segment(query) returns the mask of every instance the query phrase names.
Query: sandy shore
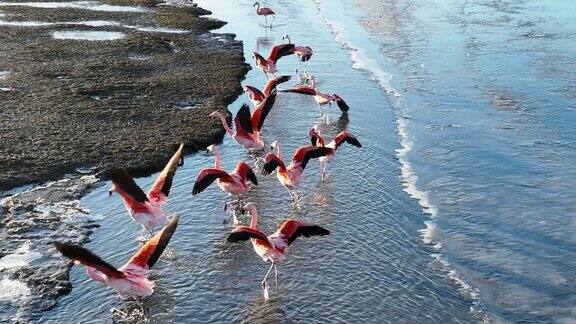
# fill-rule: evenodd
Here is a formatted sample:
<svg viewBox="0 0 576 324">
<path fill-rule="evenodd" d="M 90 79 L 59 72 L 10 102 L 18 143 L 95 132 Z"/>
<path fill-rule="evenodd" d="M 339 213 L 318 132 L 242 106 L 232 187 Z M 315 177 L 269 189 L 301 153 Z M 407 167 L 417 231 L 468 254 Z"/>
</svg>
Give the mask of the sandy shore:
<svg viewBox="0 0 576 324">
<path fill-rule="evenodd" d="M 213 34 L 208 31 L 221 27 L 224 22 L 204 17 L 208 11 L 193 6 L 158 6 L 156 1 L 124 0 L 108 0 L 102 2 L 117 10 L 119 6 L 130 6 L 128 11 L 93 10 L 81 8 L 34 8 L 26 6 L 0 6 L 0 35 L 0 170 L 0 191 L 27 184 L 56 179 L 79 168 L 93 168 L 102 174 L 114 167 L 127 168 L 137 175 L 159 170 L 178 142 L 185 142 L 188 149 L 194 150 L 220 140 L 224 132 L 219 122 L 207 116 L 214 110 L 227 111 L 226 107 L 241 93 L 240 82 L 248 68 L 244 61 L 242 46 L 229 34 Z M 64 31 L 113 31 L 124 38 L 108 41 L 94 41 L 54 39 L 54 33 Z M 12 26 L 33 21 L 35 26 Z M 150 31 L 149 27 L 161 27 L 166 29 Z"/>
</svg>

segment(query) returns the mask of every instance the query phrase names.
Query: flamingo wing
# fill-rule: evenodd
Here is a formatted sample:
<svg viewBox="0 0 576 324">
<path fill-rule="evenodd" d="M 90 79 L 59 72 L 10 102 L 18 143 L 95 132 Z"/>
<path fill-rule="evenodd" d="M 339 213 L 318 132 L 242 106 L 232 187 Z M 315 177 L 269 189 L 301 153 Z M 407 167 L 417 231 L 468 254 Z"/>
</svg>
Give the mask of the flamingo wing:
<svg viewBox="0 0 576 324">
<path fill-rule="evenodd" d="M 160 174 L 148 192 L 147 196 L 151 202 L 164 203 L 169 194 L 177 167 L 183 164 L 182 152 L 185 145 L 181 143 L 178 148 Z"/>
<path fill-rule="evenodd" d="M 263 89 L 262 90 L 262 94 L 265 96 L 269 96 L 274 89 L 280 84 L 284 83 L 290 80 L 292 76 L 283 75 L 285 76 L 280 76 L 267 81 Z"/>
<path fill-rule="evenodd" d="M 315 129 L 311 129 L 309 132 L 310 137 L 311 141 L 311 144 L 314 146 L 324 147 L 325 145 L 324 139 L 322 137 Z"/>
<path fill-rule="evenodd" d="M 275 89 L 271 94 L 264 99 L 256 108 L 252 114 L 251 120 L 251 124 L 255 127 L 257 131 L 260 131 L 267 116 L 271 110 L 275 102 L 277 92 Z"/>
<path fill-rule="evenodd" d="M 333 94 L 333 98 L 334 97 L 336 102 L 338 106 L 342 112 L 347 112 L 349 111 L 349 107 L 347 103 L 340 97 L 337 95 Z"/>
<path fill-rule="evenodd" d="M 332 152 L 332 149 L 327 147 L 307 146 L 298 148 L 294 154 L 292 159 L 293 163 L 301 163 L 301 167 L 304 169 L 309 161 L 310 159 L 317 158 L 328 155 Z"/>
<path fill-rule="evenodd" d="M 222 170 L 214 168 L 206 168 L 201 170 L 197 177 L 193 188 L 192 195 L 195 195 L 203 191 L 213 183 L 216 179 L 220 179 L 230 181 L 232 181 L 232 177 L 226 172 Z"/>
<path fill-rule="evenodd" d="M 244 226 L 238 226 L 231 232 L 227 239 L 227 242 L 232 243 L 240 242 L 241 241 L 245 241 L 251 238 L 261 240 L 265 242 L 272 247 L 274 246 L 266 235 L 260 231 L 256 229 L 250 227 Z"/>
<path fill-rule="evenodd" d="M 135 182 L 133 178 L 124 170 L 112 170 L 110 173 L 110 177 L 115 186 L 124 192 L 134 200 L 138 203 L 144 203 L 149 202 L 149 199 L 139 186 Z"/>
<path fill-rule="evenodd" d="M 151 269 L 162 254 L 169 242 L 178 225 L 179 217 L 175 215 L 170 222 L 159 232 L 157 233 L 140 248 L 126 264 L 135 264 L 143 268 Z"/>
<path fill-rule="evenodd" d="M 244 131 L 244 132 L 252 134 L 253 132 L 253 125 L 251 119 L 251 115 L 249 106 L 247 104 L 243 104 L 237 113 L 235 119 L 234 119 L 237 132 L 240 130 Z"/>
<path fill-rule="evenodd" d="M 287 246 L 289 246 L 293 243 L 295 239 L 301 236 L 307 237 L 314 236 L 322 236 L 329 235 L 330 231 L 324 228 L 317 225 L 304 224 L 294 219 L 288 219 L 283 222 L 274 236 L 278 236 L 283 239 Z"/>
<path fill-rule="evenodd" d="M 258 89 L 252 86 L 247 85 L 246 87 L 245 85 L 245 89 L 248 93 L 250 100 L 256 105 L 257 105 L 265 99 L 265 95 Z"/>
<path fill-rule="evenodd" d="M 256 176 L 253 171 L 250 167 L 249 165 L 242 161 L 240 161 L 236 166 L 233 172 L 239 175 L 244 179 L 246 179 L 251 182 L 255 185 L 258 185 L 258 182 Z"/>
<path fill-rule="evenodd" d="M 350 132 L 346 131 L 341 131 L 343 132 L 338 133 L 334 139 L 333 138 L 334 146 L 332 146 L 336 149 L 342 144 L 345 142 L 357 147 L 361 149 L 362 145 L 358 140 L 357 138 L 353 136 Z"/>
<path fill-rule="evenodd" d="M 267 66 L 268 64 L 267 60 L 261 55 L 259 53 L 255 52 L 253 52 L 253 55 L 255 59 L 256 63 L 256 65 L 261 66 Z"/>
<path fill-rule="evenodd" d="M 300 86 L 302 87 L 298 87 L 290 89 L 285 90 L 281 90 L 281 92 L 286 92 L 302 94 L 309 95 L 313 95 L 311 96 L 317 95 L 317 91 L 314 89 L 310 87 L 304 86 Z"/>
<path fill-rule="evenodd" d="M 294 44 L 281 44 L 273 47 L 270 52 L 268 56 L 268 60 L 274 62 L 272 63 L 276 64 L 277 60 L 281 58 L 282 57 L 294 54 L 293 50 L 295 46 Z"/>
<path fill-rule="evenodd" d="M 262 170 L 262 174 L 264 175 L 268 175 L 270 174 L 278 167 L 284 170 L 286 169 L 284 162 L 282 160 L 272 153 L 268 153 L 265 158 L 265 163 Z"/>
<path fill-rule="evenodd" d="M 93 253 L 87 249 L 76 245 L 65 243 L 55 243 L 56 249 L 65 256 L 77 263 L 93 268 L 101 272 L 110 278 L 125 278 L 124 274 L 113 266 L 109 264 L 104 261 L 98 256 Z"/>
</svg>

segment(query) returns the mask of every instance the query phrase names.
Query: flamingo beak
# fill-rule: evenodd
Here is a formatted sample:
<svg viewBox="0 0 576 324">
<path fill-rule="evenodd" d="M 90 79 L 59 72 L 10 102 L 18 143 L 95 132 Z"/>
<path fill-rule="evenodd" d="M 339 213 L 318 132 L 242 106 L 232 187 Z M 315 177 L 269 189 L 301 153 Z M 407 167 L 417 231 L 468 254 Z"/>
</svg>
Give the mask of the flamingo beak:
<svg viewBox="0 0 576 324">
<path fill-rule="evenodd" d="M 109 193 L 109 197 L 111 197 L 113 193 L 113 192 L 114 191 L 110 190 L 107 192 Z"/>
</svg>

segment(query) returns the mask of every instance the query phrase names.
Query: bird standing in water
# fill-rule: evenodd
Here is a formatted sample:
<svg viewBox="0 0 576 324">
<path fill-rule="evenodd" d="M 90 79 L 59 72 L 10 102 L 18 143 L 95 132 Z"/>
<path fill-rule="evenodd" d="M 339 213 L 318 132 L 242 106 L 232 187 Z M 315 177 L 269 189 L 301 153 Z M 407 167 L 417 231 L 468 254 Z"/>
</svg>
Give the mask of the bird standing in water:
<svg viewBox="0 0 576 324">
<path fill-rule="evenodd" d="M 298 148 L 293 155 L 291 163 L 286 167 L 282 159 L 281 147 L 279 143 L 276 141 L 272 143 L 272 150 L 277 149 L 277 153 L 268 153 L 265 158 L 265 163 L 262 172 L 263 175 L 269 175 L 275 170 L 277 170 L 276 174 L 279 181 L 289 192 L 293 203 L 300 210 L 299 201 L 300 199 L 295 191 L 295 187 L 300 183 L 305 169 L 310 159 L 317 158 L 330 154 L 331 149 L 324 147 L 311 146 L 301 147 Z"/>
<path fill-rule="evenodd" d="M 272 22 L 271 20 L 270 25 L 268 25 L 267 16 L 271 15 L 274 20 L 276 16 L 276 14 L 271 8 L 267 7 L 261 7 L 259 2 L 255 2 L 252 7 L 256 7 L 256 14 L 260 16 L 264 16 L 265 18 L 266 23 L 266 27 L 272 28 Z"/>
<path fill-rule="evenodd" d="M 76 265 L 85 265 L 87 274 L 91 279 L 105 284 L 117 291 L 121 298 L 148 296 L 152 295 L 154 291 L 154 283 L 148 279 L 148 272 L 156 263 L 162 254 L 169 242 L 177 226 L 179 218 L 178 216 L 174 216 L 168 225 L 155 235 L 148 241 L 130 258 L 126 264 L 119 268 L 115 268 L 87 249 L 79 246 L 65 243 L 56 243 L 54 247 L 65 256 L 71 259 Z"/>
<path fill-rule="evenodd" d="M 330 119 L 329 112 L 333 102 L 335 102 L 343 113 L 347 113 L 349 111 L 349 107 L 345 101 L 341 97 L 334 93 L 325 93 L 321 92 L 317 89 L 317 85 L 314 76 L 309 76 L 306 80 L 310 82 L 310 85 L 304 85 L 293 88 L 294 89 L 283 90 L 280 92 L 288 92 L 301 94 L 308 95 L 312 95 L 317 104 L 320 114 L 320 118 L 328 124 L 330 123 Z M 322 106 L 326 106 L 324 105 L 329 105 L 326 116 L 322 110 Z"/>
<path fill-rule="evenodd" d="M 309 135 L 313 146 L 326 147 L 331 149 L 331 153 L 325 156 L 320 157 L 319 160 L 321 163 L 322 174 L 321 175 L 322 180 L 326 180 L 327 176 L 327 167 L 333 160 L 337 151 L 341 144 L 345 142 L 354 146 L 361 148 L 362 146 L 358 139 L 354 136 L 348 131 L 342 131 L 335 136 L 331 142 L 326 145 L 324 140 L 321 135 L 318 126 L 314 126 L 313 128 L 309 130 Z"/>
<path fill-rule="evenodd" d="M 235 203 L 235 204 L 239 204 L 241 195 L 249 190 L 248 181 L 258 186 L 258 182 L 256 176 L 250 167 L 242 161 L 238 162 L 234 170 L 229 173 L 221 169 L 221 158 L 218 150 L 214 145 L 210 145 L 207 150 L 215 155 L 215 166 L 212 168 L 203 168 L 199 173 L 197 177 L 193 188 L 192 195 L 196 195 L 203 191 L 215 181 L 220 189 L 230 195 L 236 197 L 235 201 L 223 204 L 226 211 L 228 205 Z M 233 223 L 237 224 L 238 222 L 235 214 L 233 212 Z"/>
<path fill-rule="evenodd" d="M 167 201 L 177 167 L 183 164 L 183 158 L 182 154 L 184 145 L 180 144 L 178 149 L 171 158 L 146 195 L 131 176 L 124 170 L 114 170 L 109 173 L 113 184 L 109 192 L 110 197 L 115 192 L 120 195 L 128 212 L 133 220 L 152 234 L 154 227 L 165 224 L 168 220 L 167 215 L 161 210 L 161 206 Z"/>
<path fill-rule="evenodd" d="M 275 269 L 276 289 L 278 286 L 278 272 L 276 266 L 277 262 L 285 260 L 285 250 L 292 244 L 296 238 L 303 236 L 307 237 L 312 236 L 322 236 L 329 235 L 330 231 L 317 225 L 306 224 L 293 219 L 287 219 L 282 222 L 278 230 L 274 233 L 268 236 L 257 229 L 257 213 L 255 205 L 250 202 L 243 207 L 248 213 L 251 218 L 250 226 L 237 226 L 227 238 L 228 242 L 233 243 L 243 241 L 250 239 L 256 253 L 266 262 L 272 262 L 272 263 L 262 282 L 264 300 L 268 299 L 267 279 L 273 268 Z"/>
</svg>

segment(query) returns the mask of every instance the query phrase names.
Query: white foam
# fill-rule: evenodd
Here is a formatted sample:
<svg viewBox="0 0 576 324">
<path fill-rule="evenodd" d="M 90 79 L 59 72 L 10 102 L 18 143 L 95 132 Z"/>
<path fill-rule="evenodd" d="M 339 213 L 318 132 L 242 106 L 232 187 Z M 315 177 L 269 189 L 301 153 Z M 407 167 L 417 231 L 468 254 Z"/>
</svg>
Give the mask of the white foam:
<svg viewBox="0 0 576 324">
<path fill-rule="evenodd" d="M 16 280 L 11 280 L 4 277 L 0 282 L 0 301 L 5 301 L 14 302 L 30 295 L 30 289 L 23 282 Z"/>
<path fill-rule="evenodd" d="M 124 38 L 125 34 L 120 32 L 100 31 L 57 31 L 52 33 L 52 35 L 55 39 L 68 40 L 80 40 L 95 41 L 118 40 Z"/>
<path fill-rule="evenodd" d="M 30 242 L 26 242 L 12 253 L 5 256 L 0 259 L 0 270 L 26 266 L 31 262 L 42 257 L 41 253 L 33 251 L 30 251 Z"/>
<path fill-rule="evenodd" d="M 46 9 L 58 9 L 65 8 L 80 9 L 96 11 L 115 12 L 148 12 L 152 10 L 143 7 L 133 6 L 119 6 L 102 4 L 98 2 L 94 1 L 76 1 L 74 2 L 0 2 L 0 7 L 5 6 L 22 6 Z"/>
</svg>

